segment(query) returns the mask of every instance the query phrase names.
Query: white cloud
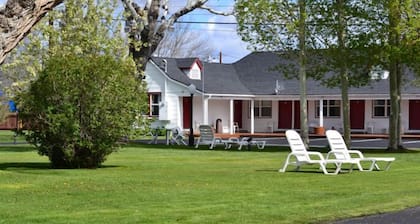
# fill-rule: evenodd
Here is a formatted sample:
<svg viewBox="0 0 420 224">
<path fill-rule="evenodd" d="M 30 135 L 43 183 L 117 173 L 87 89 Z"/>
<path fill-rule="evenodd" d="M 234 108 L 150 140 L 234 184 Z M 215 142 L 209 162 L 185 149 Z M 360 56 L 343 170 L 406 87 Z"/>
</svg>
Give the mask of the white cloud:
<svg viewBox="0 0 420 224">
<path fill-rule="evenodd" d="M 231 63 L 236 61 L 242 58 L 248 54 L 250 53 L 250 51 L 246 49 L 246 44 L 236 35 L 231 35 L 229 36 L 220 36 L 212 39 L 213 43 L 218 51 L 223 53 L 222 54 L 223 58 L 223 63 Z"/>
</svg>

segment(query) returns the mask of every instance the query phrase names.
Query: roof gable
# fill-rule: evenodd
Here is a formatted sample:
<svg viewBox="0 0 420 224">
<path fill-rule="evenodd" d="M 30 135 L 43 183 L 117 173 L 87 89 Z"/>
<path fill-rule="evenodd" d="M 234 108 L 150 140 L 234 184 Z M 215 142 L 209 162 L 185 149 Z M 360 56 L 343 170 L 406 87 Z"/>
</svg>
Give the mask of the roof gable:
<svg viewBox="0 0 420 224">
<path fill-rule="evenodd" d="M 176 59 L 178 68 L 183 69 L 190 69 L 196 64 L 198 65 L 200 69 L 202 69 L 202 65 L 201 61 L 197 58 L 184 58 L 180 59 Z"/>
</svg>

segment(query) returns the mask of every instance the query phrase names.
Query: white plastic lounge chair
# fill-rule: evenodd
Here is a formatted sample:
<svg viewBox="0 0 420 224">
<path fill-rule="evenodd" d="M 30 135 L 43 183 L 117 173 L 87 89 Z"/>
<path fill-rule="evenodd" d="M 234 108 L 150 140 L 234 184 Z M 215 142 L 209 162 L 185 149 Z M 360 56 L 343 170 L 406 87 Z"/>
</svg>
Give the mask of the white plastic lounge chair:
<svg viewBox="0 0 420 224">
<path fill-rule="evenodd" d="M 209 145 L 209 148 L 212 149 L 217 145 L 215 144 L 224 144 L 221 138 L 219 138 L 215 137 L 213 128 L 211 126 L 207 125 L 201 125 L 199 126 L 200 136 L 196 144 L 195 148 L 198 148 L 200 144 L 201 145 Z"/>
<path fill-rule="evenodd" d="M 298 171 L 302 165 L 309 165 L 318 164 L 324 173 L 324 174 L 335 175 L 339 173 L 341 169 L 342 161 L 334 160 L 326 160 L 320 152 L 316 152 L 308 151 L 307 150 L 300 136 L 296 131 L 292 130 L 286 130 L 286 137 L 290 147 L 292 153 L 289 153 L 282 169 L 279 169 L 279 172 L 286 172 L 287 166 L 292 165 L 296 166 L 296 170 Z M 334 172 L 328 172 L 326 165 L 330 163 L 334 164 L 336 168 Z M 318 157 L 316 160 L 310 157 Z M 295 157 L 295 160 L 292 158 Z"/>
<path fill-rule="evenodd" d="M 326 134 L 329 144 L 331 151 L 327 155 L 327 159 L 332 156 L 336 158 L 334 159 L 341 160 L 353 160 L 357 161 L 356 165 L 357 165 L 360 171 L 372 171 L 373 169 L 380 170 L 378 162 L 385 162 L 386 165 L 384 170 L 388 170 L 391 164 L 395 159 L 394 157 L 365 157 L 360 151 L 356 150 L 348 150 L 344 140 L 339 132 L 335 130 L 326 130 Z M 370 165 L 368 169 L 363 169 L 361 162 L 370 162 Z M 352 157 L 353 153 L 356 157 Z"/>
<path fill-rule="evenodd" d="M 239 144 L 238 150 L 241 150 L 243 146 L 247 146 L 256 145 L 258 149 L 264 149 L 266 142 L 263 140 L 254 140 L 250 137 L 244 137 L 240 139 Z"/>
<path fill-rule="evenodd" d="M 174 143 L 178 145 L 187 145 L 184 139 L 183 133 L 180 127 L 176 127 L 171 130 L 172 133 L 171 138 L 171 143 Z"/>
<path fill-rule="evenodd" d="M 266 142 L 267 141 L 259 140 L 252 140 L 252 138 L 250 137 L 244 137 L 240 139 L 237 137 L 231 137 L 227 140 L 222 140 L 222 144 L 223 142 L 225 145 L 225 149 L 229 149 L 233 146 L 231 145 L 238 145 L 238 150 L 241 150 L 243 146 L 247 146 L 249 147 L 252 145 L 256 145 L 258 149 L 264 149 Z"/>
<path fill-rule="evenodd" d="M 231 145 L 240 145 L 240 141 L 239 138 L 235 137 L 231 137 L 227 140 L 223 140 L 223 141 L 225 145 L 225 149 L 229 149 L 233 146 Z"/>
</svg>

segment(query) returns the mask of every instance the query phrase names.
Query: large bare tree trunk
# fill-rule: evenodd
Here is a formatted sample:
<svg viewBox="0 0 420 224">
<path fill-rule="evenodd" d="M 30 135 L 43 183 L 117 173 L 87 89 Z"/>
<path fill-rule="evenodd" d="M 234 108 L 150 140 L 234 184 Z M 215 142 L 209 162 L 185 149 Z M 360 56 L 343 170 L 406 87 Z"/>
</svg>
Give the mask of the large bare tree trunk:
<svg viewBox="0 0 420 224">
<path fill-rule="evenodd" d="M 6 54 L 13 50 L 22 39 L 29 33 L 31 29 L 40 19 L 44 17 L 46 13 L 53 9 L 54 7 L 63 2 L 63 0 L 8 0 L 5 6 L 0 11 L 0 64 L 2 64 L 5 58 Z"/>
</svg>

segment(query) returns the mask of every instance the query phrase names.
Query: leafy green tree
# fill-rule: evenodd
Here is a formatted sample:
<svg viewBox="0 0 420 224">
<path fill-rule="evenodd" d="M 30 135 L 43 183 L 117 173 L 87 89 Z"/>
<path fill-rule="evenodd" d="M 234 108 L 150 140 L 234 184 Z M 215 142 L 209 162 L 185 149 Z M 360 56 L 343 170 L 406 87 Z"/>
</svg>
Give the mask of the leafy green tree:
<svg viewBox="0 0 420 224">
<path fill-rule="evenodd" d="M 18 102 L 21 109 L 20 116 L 29 130 L 26 134 L 28 141 L 36 146 L 40 155 L 48 156 L 53 167 L 60 168 L 66 167 L 77 168 L 83 167 L 94 168 L 100 166 L 107 156 L 117 149 L 119 140 L 133 132 L 133 124 L 142 122 L 141 113 L 146 110 L 145 104 L 146 100 L 145 87 L 136 76 L 136 68 L 133 60 L 129 57 L 125 42 L 121 35 L 121 25 L 115 22 L 113 15 L 116 5 L 116 1 L 75 0 L 67 2 L 63 7 L 52 12 L 33 34 L 27 46 L 18 51 L 16 55 L 27 55 L 31 62 L 22 73 L 33 79 L 29 84 L 22 84 L 19 89 L 24 90 L 18 96 Z M 31 53 L 23 50 L 33 48 L 38 45 L 37 51 Z M 19 65 L 26 62 L 17 60 L 12 64 Z M 35 53 L 32 58 L 28 56 Z"/>
<path fill-rule="evenodd" d="M 2 123 L 7 120 L 6 119 L 9 113 L 9 109 L 8 106 L 3 103 L 8 99 L 6 97 L 2 96 L 0 96 L 0 103 L 1 101 L 0 108 L 0 123 Z"/>
<path fill-rule="evenodd" d="M 390 96 L 391 112 L 389 118 L 389 142 L 388 149 L 393 150 L 402 149 L 401 142 L 401 88 L 403 80 L 403 69 L 410 69 L 420 75 L 419 62 L 419 37 L 420 23 L 419 19 L 420 13 L 420 2 L 411 0 L 377 0 L 374 13 L 379 14 L 381 19 L 376 20 L 376 24 L 374 32 L 377 34 L 371 41 L 378 45 L 380 50 L 377 56 L 379 63 L 384 69 L 389 71 Z"/>
<path fill-rule="evenodd" d="M 300 96 L 301 118 L 300 128 L 302 137 L 307 145 L 309 141 L 308 126 L 307 103 L 307 78 L 308 66 L 307 68 L 308 49 L 311 49 L 313 43 L 310 39 L 308 27 L 308 15 L 310 11 L 307 4 L 307 0 L 291 1 L 278 1 L 260 0 L 256 1 L 246 0 L 239 0 L 236 4 L 236 15 L 239 25 L 238 32 L 241 36 L 243 40 L 251 44 L 255 50 L 263 50 L 278 51 L 283 58 L 293 59 L 287 65 L 282 67 L 279 66 L 276 68 L 284 71 L 288 75 L 297 73 L 300 84 Z M 293 60 L 298 61 L 298 65 L 294 63 Z"/>
<path fill-rule="evenodd" d="M 341 88 L 342 119 L 344 134 L 344 138 L 347 144 L 350 142 L 350 109 L 348 91 L 350 87 L 357 87 L 368 84 L 370 80 L 367 74 L 370 65 L 374 64 L 372 57 L 377 51 L 372 47 L 365 47 L 370 45 L 372 33 L 369 32 L 372 21 L 376 15 L 371 16 L 371 11 L 372 5 L 371 1 L 355 1 L 333 0 L 334 1 L 319 0 L 312 3 L 318 7 L 313 7 L 313 20 L 311 21 L 314 25 L 312 34 L 318 41 L 324 62 L 320 66 L 324 68 L 319 70 L 325 71 L 317 78 L 322 78 L 322 83 L 328 87 L 337 87 Z"/>
</svg>

